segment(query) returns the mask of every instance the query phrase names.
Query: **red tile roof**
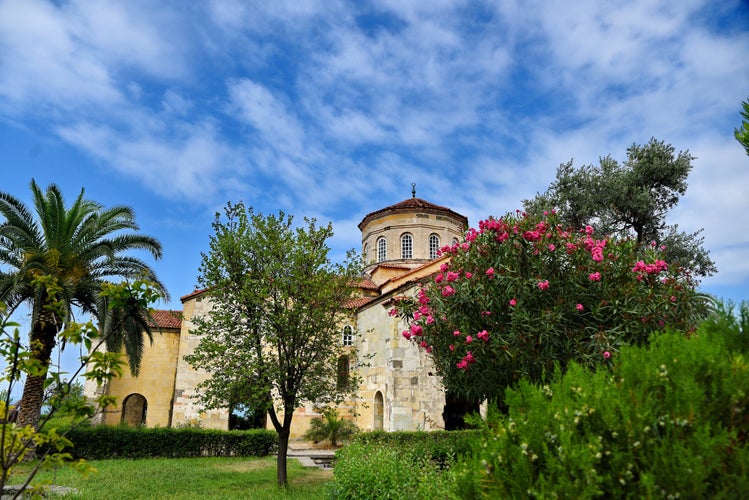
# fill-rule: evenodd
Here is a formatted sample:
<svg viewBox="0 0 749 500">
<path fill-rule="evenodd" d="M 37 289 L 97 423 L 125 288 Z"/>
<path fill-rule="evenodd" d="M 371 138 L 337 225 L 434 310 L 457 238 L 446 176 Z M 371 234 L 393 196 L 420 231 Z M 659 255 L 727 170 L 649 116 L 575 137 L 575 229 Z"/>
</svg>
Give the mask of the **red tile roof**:
<svg viewBox="0 0 749 500">
<path fill-rule="evenodd" d="M 380 288 L 370 279 L 366 278 L 362 278 L 357 282 L 357 286 L 362 289 L 373 290 L 377 290 Z"/>
<path fill-rule="evenodd" d="M 356 309 L 374 300 L 377 297 L 362 297 L 360 298 L 354 298 L 349 300 L 344 304 L 344 308 L 351 309 Z"/>
<path fill-rule="evenodd" d="M 204 293 L 208 289 L 197 289 L 195 290 L 189 294 L 180 297 L 181 302 L 185 302 L 187 300 Z"/>
<path fill-rule="evenodd" d="M 468 225 L 468 219 L 464 216 L 446 207 L 436 205 L 422 199 L 413 197 L 392 205 L 370 213 L 365 216 L 358 226 L 360 230 L 363 230 L 364 226 L 372 220 L 393 212 L 423 212 L 448 215 L 462 222 L 466 228 Z"/>
<path fill-rule="evenodd" d="M 181 325 L 182 315 L 181 311 L 169 310 L 154 310 L 151 315 L 155 323 L 155 326 L 159 328 L 180 329 Z"/>
</svg>

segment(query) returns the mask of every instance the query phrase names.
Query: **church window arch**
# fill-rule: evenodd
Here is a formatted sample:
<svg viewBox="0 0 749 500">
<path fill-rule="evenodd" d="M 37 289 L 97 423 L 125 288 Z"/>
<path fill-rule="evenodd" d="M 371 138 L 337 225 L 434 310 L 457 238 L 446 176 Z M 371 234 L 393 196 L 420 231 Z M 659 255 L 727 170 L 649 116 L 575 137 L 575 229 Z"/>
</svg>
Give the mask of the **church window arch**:
<svg viewBox="0 0 749 500">
<path fill-rule="evenodd" d="M 382 392 L 377 391 L 374 398 L 374 402 L 373 407 L 374 419 L 373 426 L 374 430 L 383 430 L 384 426 L 384 402 Z"/>
<path fill-rule="evenodd" d="M 346 325 L 343 329 L 342 336 L 342 345 L 347 346 L 352 346 L 354 342 L 354 338 L 353 329 L 350 325 Z"/>
<path fill-rule="evenodd" d="M 409 259 L 413 258 L 413 237 L 408 233 L 404 233 L 401 237 L 401 259 Z"/>
<path fill-rule="evenodd" d="M 362 256 L 365 263 L 368 261 L 368 249 L 369 251 L 368 245 L 369 244 L 365 243 L 363 249 L 363 254 Z"/>
<path fill-rule="evenodd" d="M 440 245 L 440 237 L 436 234 L 431 234 L 429 237 L 429 259 L 433 259 L 437 258 Z"/>
<path fill-rule="evenodd" d="M 380 237 L 377 241 L 377 262 L 385 262 L 387 255 L 387 242 L 384 237 Z"/>
</svg>

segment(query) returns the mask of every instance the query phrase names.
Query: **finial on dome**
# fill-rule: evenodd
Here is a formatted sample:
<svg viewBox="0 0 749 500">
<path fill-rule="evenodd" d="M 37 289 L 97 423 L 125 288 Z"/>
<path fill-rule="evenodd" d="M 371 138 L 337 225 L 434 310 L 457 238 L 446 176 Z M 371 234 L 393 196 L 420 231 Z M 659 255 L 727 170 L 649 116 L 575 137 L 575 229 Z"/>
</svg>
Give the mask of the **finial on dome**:
<svg viewBox="0 0 749 500">
<path fill-rule="evenodd" d="M 412 183 L 412 198 L 416 198 L 416 183 Z"/>
</svg>

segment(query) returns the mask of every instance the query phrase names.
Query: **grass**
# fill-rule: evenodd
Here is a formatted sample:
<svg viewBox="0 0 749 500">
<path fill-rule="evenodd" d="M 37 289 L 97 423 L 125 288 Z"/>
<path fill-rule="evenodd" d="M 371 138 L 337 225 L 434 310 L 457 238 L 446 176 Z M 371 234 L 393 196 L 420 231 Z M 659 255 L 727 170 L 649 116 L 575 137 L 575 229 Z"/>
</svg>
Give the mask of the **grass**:
<svg viewBox="0 0 749 500">
<path fill-rule="evenodd" d="M 35 479 L 34 483 L 47 482 L 57 485 L 75 488 L 79 492 L 74 495 L 66 495 L 64 499 L 243 499 L 277 499 L 282 498 L 311 500 L 327 498 L 328 484 L 332 482 L 333 471 L 303 467 L 296 459 L 289 459 L 288 464 L 289 487 L 284 491 L 276 486 L 276 457 L 258 458 L 206 458 L 172 459 L 107 460 L 89 462 L 98 472 L 84 476 L 69 468 L 41 472 Z"/>
</svg>

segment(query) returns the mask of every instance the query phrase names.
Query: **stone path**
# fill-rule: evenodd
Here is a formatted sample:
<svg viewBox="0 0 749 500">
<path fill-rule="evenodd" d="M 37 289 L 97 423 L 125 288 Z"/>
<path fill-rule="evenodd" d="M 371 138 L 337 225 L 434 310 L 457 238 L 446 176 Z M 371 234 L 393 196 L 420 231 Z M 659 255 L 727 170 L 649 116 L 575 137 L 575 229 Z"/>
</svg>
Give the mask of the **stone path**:
<svg viewBox="0 0 749 500">
<path fill-rule="evenodd" d="M 311 447 L 306 443 L 291 443 L 287 451 L 287 457 L 297 459 L 303 466 L 310 467 L 331 468 L 335 460 L 335 450 L 329 449 L 320 449 Z"/>
</svg>

